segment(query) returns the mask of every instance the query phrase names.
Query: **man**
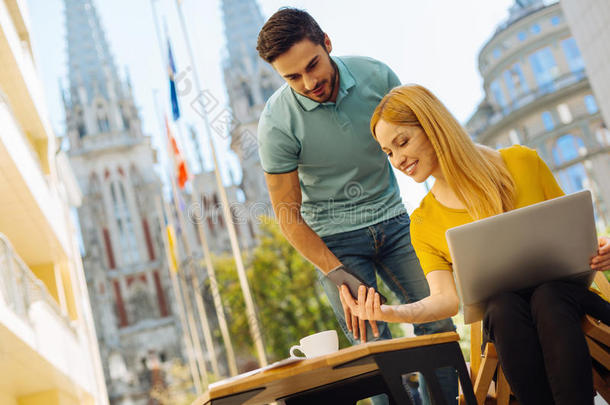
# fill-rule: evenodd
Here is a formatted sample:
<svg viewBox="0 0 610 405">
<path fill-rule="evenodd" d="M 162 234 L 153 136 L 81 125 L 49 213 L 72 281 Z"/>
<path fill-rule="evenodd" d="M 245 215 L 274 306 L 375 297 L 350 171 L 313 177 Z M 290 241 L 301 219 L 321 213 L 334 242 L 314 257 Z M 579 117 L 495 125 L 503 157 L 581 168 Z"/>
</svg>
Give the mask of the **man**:
<svg viewBox="0 0 610 405">
<path fill-rule="evenodd" d="M 383 96 L 401 81 L 384 63 L 365 57 L 330 57 L 332 42 L 309 14 L 299 9 L 283 8 L 270 17 L 259 33 L 257 51 L 288 82 L 270 97 L 260 119 L 258 133 L 260 157 L 274 210 L 283 234 L 295 248 L 319 270 L 319 277 L 341 327 L 351 342 L 392 338 L 386 323 L 366 323 L 352 314 L 341 298 L 338 288 L 325 275 L 340 268 L 355 275 L 372 287 L 377 288 L 376 274 L 404 304 L 417 301 L 429 295 L 429 288 L 410 242 L 409 219 L 401 199 L 397 183 L 387 158 L 370 134 L 369 123 L 373 111 Z M 443 370 L 439 373 L 448 404 L 456 403 L 457 379 L 453 371 Z M 455 330 L 451 319 L 413 326 L 417 335 Z"/>
</svg>

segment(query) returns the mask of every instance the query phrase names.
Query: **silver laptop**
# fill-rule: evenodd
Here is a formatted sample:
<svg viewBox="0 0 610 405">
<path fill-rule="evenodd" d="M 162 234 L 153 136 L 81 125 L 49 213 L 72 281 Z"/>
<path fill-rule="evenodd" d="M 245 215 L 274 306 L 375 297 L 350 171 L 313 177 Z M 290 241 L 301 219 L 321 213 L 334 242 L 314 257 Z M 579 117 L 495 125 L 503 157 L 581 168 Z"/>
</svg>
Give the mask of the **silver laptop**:
<svg viewBox="0 0 610 405">
<path fill-rule="evenodd" d="M 500 292 L 513 291 L 535 286 L 549 280 L 569 278 L 590 286 L 596 273 L 589 268 L 589 260 L 597 253 L 597 241 L 591 193 L 586 190 L 504 213 L 447 230 L 446 236 L 453 263 L 453 268 L 464 311 L 464 320 L 466 324 L 481 320 L 484 315 L 487 301 Z"/>
</svg>

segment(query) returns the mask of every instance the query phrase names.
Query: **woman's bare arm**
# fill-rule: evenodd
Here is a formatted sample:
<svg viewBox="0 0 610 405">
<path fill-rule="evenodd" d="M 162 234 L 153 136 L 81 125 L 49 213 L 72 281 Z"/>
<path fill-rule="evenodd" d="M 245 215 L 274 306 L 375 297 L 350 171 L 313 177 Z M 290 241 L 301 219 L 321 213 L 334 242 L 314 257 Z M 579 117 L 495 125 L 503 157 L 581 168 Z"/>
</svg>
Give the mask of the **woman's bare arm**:
<svg viewBox="0 0 610 405">
<path fill-rule="evenodd" d="M 341 293 L 354 314 L 358 314 L 361 319 L 386 321 L 388 322 L 424 323 L 444 319 L 456 315 L 459 307 L 459 301 L 452 272 L 445 270 L 438 270 L 428 273 L 427 278 L 430 288 L 431 295 L 415 303 L 396 305 L 381 305 L 379 294 L 372 289 L 368 291 L 364 286 L 360 286 L 358 300 L 353 299 L 347 287 L 343 286 Z"/>
</svg>

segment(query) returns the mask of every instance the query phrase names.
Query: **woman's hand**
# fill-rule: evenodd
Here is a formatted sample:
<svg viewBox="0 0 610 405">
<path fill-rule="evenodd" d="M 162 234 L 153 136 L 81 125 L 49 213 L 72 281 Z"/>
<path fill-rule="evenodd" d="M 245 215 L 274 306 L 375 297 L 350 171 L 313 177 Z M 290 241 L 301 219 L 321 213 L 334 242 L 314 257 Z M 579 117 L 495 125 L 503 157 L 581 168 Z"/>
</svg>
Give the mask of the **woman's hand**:
<svg viewBox="0 0 610 405">
<path fill-rule="evenodd" d="M 352 297 L 346 285 L 341 286 L 341 292 L 343 299 L 348 305 L 352 313 L 364 320 L 374 321 L 397 322 L 404 322 L 399 316 L 394 305 L 381 305 L 380 295 L 372 287 L 368 289 L 363 285 L 360 286 L 358 292 L 358 302 Z M 376 324 L 372 331 L 376 337 L 380 336 Z"/>
<path fill-rule="evenodd" d="M 606 236 L 601 236 L 598 240 L 598 248 L 597 255 L 592 258 L 590 263 L 591 269 L 599 271 L 610 270 L 610 238 Z"/>
</svg>

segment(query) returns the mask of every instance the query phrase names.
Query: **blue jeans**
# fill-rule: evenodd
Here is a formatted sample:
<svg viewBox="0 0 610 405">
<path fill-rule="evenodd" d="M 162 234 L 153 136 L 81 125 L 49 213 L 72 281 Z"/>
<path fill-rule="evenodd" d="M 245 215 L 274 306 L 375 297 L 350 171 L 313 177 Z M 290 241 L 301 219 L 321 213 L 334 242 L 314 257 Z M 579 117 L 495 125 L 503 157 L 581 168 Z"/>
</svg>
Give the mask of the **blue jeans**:
<svg viewBox="0 0 610 405">
<path fill-rule="evenodd" d="M 377 288 L 376 274 L 384 283 L 399 299 L 404 304 L 418 301 L 430 295 L 430 290 L 410 240 L 410 217 L 405 213 L 386 221 L 357 230 L 321 237 L 325 244 L 346 267 L 370 286 Z M 318 276 L 343 332 L 352 344 L 358 343 L 348 331 L 337 287 L 319 270 Z M 458 392 L 457 375 L 454 369 L 438 369 L 437 374 L 444 392 L 447 404 L 455 404 Z M 453 321 L 449 318 L 444 320 L 414 325 L 415 335 L 422 335 L 456 330 Z M 367 341 L 382 340 L 392 338 L 389 328 L 385 322 L 377 322 L 380 334 L 379 338 L 375 338 L 367 321 Z M 378 396 L 372 401 L 376 404 L 387 404 L 386 396 Z M 427 392 L 423 388 L 424 404 L 429 403 Z"/>
</svg>

